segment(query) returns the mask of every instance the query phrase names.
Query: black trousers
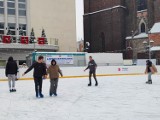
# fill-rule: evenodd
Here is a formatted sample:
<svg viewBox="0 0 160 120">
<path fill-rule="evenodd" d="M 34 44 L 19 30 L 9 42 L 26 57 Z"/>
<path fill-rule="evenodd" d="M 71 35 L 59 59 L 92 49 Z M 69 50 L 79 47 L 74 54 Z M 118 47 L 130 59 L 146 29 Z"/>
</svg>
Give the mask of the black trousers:
<svg viewBox="0 0 160 120">
<path fill-rule="evenodd" d="M 89 71 L 89 82 L 91 85 L 91 78 L 93 73 L 93 76 L 95 80 L 96 84 L 97 82 L 98 84 L 96 76 L 96 71 Z"/>
<path fill-rule="evenodd" d="M 57 93 L 58 80 L 58 78 L 53 78 L 55 79 L 51 79 L 50 82 L 50 94 Z"/>
<path fill-rule="evenodd" d="M 42 77 L 34 77 L 35 87 L 35 91 L 37 95 L 40 94 L 42 94 L 42 81 L 43 83 Z"/>
</svg>

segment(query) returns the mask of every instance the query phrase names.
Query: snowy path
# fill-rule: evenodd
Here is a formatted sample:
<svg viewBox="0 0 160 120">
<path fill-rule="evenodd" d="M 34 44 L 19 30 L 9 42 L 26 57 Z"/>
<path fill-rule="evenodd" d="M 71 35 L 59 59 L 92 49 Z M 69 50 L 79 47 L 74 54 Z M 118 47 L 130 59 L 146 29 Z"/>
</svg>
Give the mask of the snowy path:
<svg viewBox="0 0 160 120">
<path fill-rule="evenodd" d="M 44 80 L 43 86 L 43 90 L 44 98 L 40 99 L 35 98 L 34 85 L 33 81 L 19 81 L 16 83 L 17 93 L 9 93 L 8 90 L 7 82 L 0 82 L 0 120 L 160 120 L 160 76 L 153 76 L 153 85 L 148 85 L 144 84 L 146 80 L 146 76 L 114 76 L 112 77 L 98 77 L 99 85 L 98 87 L 93 86 L 89 87 L 87 86 L 88 82 L 88 78 L 62 79 L 59 80 L 58 95 L 57 97 L 49 97 L 48 93 L 49 89 L 49 80 Z"/>
</svg>

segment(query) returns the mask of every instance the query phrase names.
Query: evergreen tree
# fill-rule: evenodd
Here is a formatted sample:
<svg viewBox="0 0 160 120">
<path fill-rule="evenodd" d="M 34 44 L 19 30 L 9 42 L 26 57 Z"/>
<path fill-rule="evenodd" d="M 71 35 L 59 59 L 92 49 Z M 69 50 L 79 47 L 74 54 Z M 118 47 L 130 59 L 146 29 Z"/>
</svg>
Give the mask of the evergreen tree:
<svg viewBox="0 0 160 120">
<path fill-rule="evenodd" d="M 35 37 L 34 29 L 32 27 L 30 35 L 30 39 L 29 43 L 34 43 Z"/>
<path fill-rule="evenodd" d="M 41 37 L 44 37 L 45 39 L 44 43 L 45 41 L 45 44 L 49 44 L 48 43 L 46 36 L 45 31 L 46 30 L 42 29 L 42 33 Z"/>
</svg>

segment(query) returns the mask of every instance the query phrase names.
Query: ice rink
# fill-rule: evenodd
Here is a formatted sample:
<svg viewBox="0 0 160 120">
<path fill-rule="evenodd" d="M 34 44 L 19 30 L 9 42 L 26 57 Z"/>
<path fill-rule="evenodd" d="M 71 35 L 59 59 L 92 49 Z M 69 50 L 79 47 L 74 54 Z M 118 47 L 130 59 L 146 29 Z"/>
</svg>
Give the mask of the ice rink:
<svg viewBox="0 0 160 120">
<path fill-rule="evenodd" d="M 49 97 L 49 80 L 44 80 L 43 85 L 43 90 L 44 98 L 35 98 L 34 83 L 32 80 L 20 81 L 20 80 L 16 82 L 17 93 L 9 93 L 8 86 L 8 82 L 0 82 L 0 120 L 160 120 L 160 75 L 153 75 L 153 84 L 149 85 L 145 84 L 147 76 L 143 75 L 137 76 L 114 76 L 98 77 L 99 86 L 95 88 L 93 78 L 92 81 L 93 85 L 90 87 L 87 86 L 88 82 L 88 78 L 62 78 L 59 80 L 58 93 L 57 91 L 58 97 Z"/>
</svg>

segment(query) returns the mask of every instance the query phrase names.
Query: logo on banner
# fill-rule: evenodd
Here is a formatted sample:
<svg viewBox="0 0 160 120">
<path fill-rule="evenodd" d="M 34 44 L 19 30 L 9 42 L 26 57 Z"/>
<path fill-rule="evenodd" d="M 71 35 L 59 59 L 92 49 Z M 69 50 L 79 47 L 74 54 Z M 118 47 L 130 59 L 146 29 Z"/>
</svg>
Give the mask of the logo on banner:
<svg viewBox="0 0 160 120">
<path fill-rule="evenodd" d="M 128 71 L 128 68 L 118 68 L 118 71 Z"/>
<path fill-rule="evenodd" d="M 58 64 L 61 65 L 70 64 L 74 64 L 73 55 L 49 55 L 51 56 L 46 56 L 46 64 L 50 64 L 53 58 L 54 59 L 55 59 Z"/>
</svg>

